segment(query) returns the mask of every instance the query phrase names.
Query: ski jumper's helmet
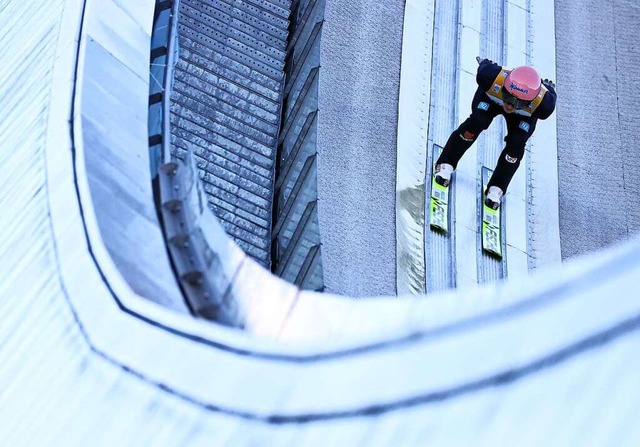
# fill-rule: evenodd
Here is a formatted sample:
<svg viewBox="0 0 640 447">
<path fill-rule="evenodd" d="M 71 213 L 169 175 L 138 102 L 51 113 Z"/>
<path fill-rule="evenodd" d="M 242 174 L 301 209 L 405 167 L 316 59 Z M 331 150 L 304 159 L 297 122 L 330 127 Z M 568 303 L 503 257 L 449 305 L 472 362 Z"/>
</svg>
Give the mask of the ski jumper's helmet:
<svg viewBox="0 0 640 447">
<path fill-rule="evenodd" d="M 541 89 L 541 79 L 538 73 L 534 68 L 527 66 L 521 66 L 513 69 L 506 77 L 504 83 L 505 90 L 511 95 L 521 100 L 527 101 L 531 101 L 537 97 Z"/>
</svg>

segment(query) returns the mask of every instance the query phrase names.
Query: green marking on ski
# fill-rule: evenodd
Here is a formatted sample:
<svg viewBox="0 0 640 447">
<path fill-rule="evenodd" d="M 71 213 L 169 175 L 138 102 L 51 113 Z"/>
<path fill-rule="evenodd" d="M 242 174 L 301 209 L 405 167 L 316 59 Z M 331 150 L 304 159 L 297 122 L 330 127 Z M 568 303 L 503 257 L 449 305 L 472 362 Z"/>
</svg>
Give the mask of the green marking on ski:
<svg viewBox="0 0 640 447">
<path fill-rule="evenodd" d="M 449 192 L 449 188 L 438 184 L 435 180 L 435 175 L 432 175 L 431 201 L 430 202 L 430 226 L 435 229 L 448 233 L 448 212 Z"/>
<path fill-rule="evenodd" d="M 502 258 L 501 227 L 501 208 L 494 210 L 483 203 L 482 239 L 483 250 L 499 258 Z"/>
</svg>

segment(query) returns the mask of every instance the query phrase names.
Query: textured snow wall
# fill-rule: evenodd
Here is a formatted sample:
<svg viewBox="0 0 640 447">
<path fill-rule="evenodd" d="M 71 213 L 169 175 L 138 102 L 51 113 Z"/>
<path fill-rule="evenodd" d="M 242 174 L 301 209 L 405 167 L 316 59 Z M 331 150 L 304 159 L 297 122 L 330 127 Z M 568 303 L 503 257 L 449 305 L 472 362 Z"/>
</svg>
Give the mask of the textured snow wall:
<svg viewBox="0 0 640 447">
<path fill-rule="evenodd" d="M 640 9 L 634 0 L 611 0 L 604 2 L 590 0 L 583 2 L 558 1 L 556 5 L 559 95 L 558 112 L 562 119 L 558 123 L 559 149 L 560 214 L 563 258 L 569 258 L 605 247 L 615 242 L 628 239 L 640 233 L 640 153 L 637 142 L 638 118 L 637 105 L 640 100 L 640 91 L 633 87 L 639 81 L 640 53 L 637 48 L 637 34 L 640 27 Z"/>
</svg>

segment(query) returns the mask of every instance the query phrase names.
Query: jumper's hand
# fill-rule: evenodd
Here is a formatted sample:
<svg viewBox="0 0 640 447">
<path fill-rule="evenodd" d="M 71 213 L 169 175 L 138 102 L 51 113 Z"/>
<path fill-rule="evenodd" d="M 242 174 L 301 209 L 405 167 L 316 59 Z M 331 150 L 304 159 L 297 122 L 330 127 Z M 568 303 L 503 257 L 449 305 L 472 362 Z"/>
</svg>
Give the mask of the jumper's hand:
<svg viewBox="0 0 640 447">
<path fill-rule="evenodd" d="M 479 65 L 483 63 L 484 62 L 494 63 L 494 62 L 490 60 L 485 58 L 481 58 L 480 56 L 476 56 L 476 60 Z"/>
<path fill-rule="evenodd" d="M 543 79 L 545 80 L 542 80 L 542 83 L 545 87 L 554 89 L 555 91 L 555 83 L 551 80 L 547 79 Z"/>
</svg>

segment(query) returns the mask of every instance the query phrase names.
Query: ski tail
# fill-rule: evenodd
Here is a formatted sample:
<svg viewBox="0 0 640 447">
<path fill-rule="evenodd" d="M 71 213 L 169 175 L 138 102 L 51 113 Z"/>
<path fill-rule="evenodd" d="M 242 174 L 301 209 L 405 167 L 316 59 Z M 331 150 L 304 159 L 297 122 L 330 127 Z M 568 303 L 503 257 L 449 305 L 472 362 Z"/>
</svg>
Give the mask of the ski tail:
<svg viewBox="0 0 640 447">
<path fill-rule="evenodd" d="M 483 166 L 482 171 L 482 183 L 483 187 L 482 192 L 482 247 L 485 252 L 497 258 L 501 259 L 503 255 L 503 248 L 502 213 L 502 205 L 495 209 L 489 207 L 485 202 L 486 197 L 485 194 L 489 180 L 493 171 Z"/>
</svg>

